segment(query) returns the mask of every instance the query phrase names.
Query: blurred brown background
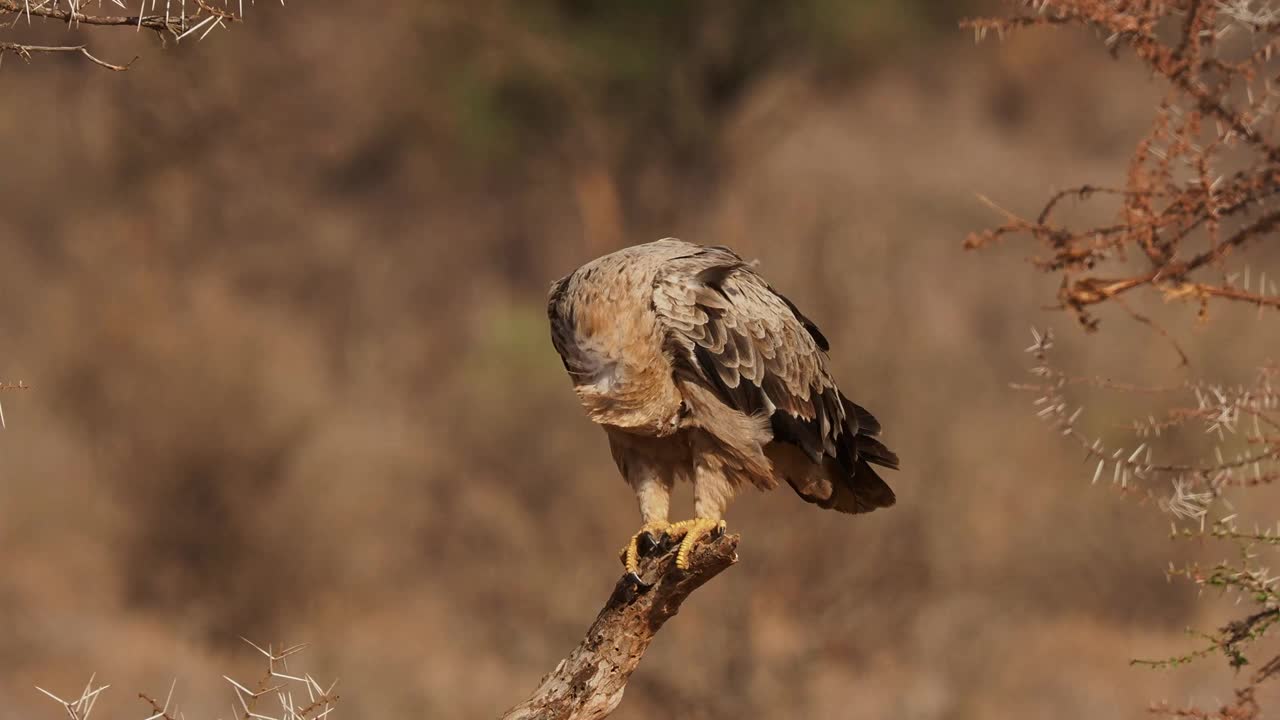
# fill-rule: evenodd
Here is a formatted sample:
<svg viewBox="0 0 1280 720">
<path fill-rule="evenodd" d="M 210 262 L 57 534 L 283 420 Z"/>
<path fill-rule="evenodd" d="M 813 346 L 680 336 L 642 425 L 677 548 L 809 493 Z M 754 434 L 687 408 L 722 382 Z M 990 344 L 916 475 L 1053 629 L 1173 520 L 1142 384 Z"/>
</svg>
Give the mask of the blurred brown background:
<svg viewBox="0 0 1280 720">
<path fill-rule="evenodd" d="M 1089 34 L 1041 32 L 975 46 L 956 18 L 992 8 L 981 2 L 606 2 L 594 0 L 342 3 L 313 0 L 253 7 L 245 24 L 169 50 L 129 30 L 45 31 L 50 40 L 85 34 L 106 59 L 143 58 L 121 75 L 60 55 L 0 67 L 0 378 L 36 388 L 3 396 L 9 429 L 0 434 L 0 720 L 60 716 L 33 684 L 73 695 L 93 671 L 112 686 L 98 714 L 143 716 L 134 692 L 164 693 L 174 676 L 188 718 L 225 716 L 232 696 L 221 675 L 256 679 L 260 666 L 239 639 L 312 643 L 306 668 L 342 680 L 341 717 L 492 718 L 525 696 L 579 638 L 620 572 L 615 551 L 639 524 L 633 497 L 614 470 L 603 435 L 581 415 L 548 337 L 543 302 L 548 283 L 603 251 L 664 236 L 736 247 L 824 328 L 846 392 L 879 415 L 903 460 L 897 508 L 854 519 L 816 510 L 787 492 L 742 497 L 728 519 L 743 538 L 740 564 L 694 596 L 651 649 L 615 718 L 1102 718 L 1139 716 L 1148 700 L 1206 700 L 1229 693 L 1232 678 L 1216 660 L 1165 673 L 1129 668 L 1126 661 L 1191 649 L 1183 627 L 1217 625 L 1216 605 L 1164 580 L 1163 568 L 1197 552 L 1167 541 L 1168 516 L 1087 482 L 1092 468 L 1034 421 L 1028 398 L 1007 388 L 1023 376 L 1031 324 L 1059 329 L 1062 361 L 1078 371 L 1179 378 L 1169 346 L 1143 327 L 1104 313 L 1105 335 L 1086 339 L 1068 317 L 1039 310 L 1055 289 L 1022 261 L 1022 248 L 965 255 L 962 236 L 1000 220 L 975 194 L 1028 214 L 1056 188 L 1118 178 L 1160 92 L 1133 63 L 1111 61 Z M 1245 312 L 1197 329 L 1182 308 L 1173 314 L 1196 374 L 1237 381 L 1280 339 L 1276 322 Z M 1114 434 L 1140 399 L 1106 397 L 1089 406 L 1095 431 Z"/>
</svg>

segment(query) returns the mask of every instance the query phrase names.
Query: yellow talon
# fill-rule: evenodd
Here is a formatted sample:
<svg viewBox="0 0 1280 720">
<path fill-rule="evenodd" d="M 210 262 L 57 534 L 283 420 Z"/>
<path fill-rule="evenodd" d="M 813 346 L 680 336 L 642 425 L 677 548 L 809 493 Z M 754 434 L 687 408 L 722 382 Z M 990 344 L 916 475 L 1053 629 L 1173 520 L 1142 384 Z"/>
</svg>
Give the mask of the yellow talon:
<svg viewBox="0 0 1280 720">
<path fill-rule="evenodd" d="M 641 536 L 647 533 L 656 540 L 660 540 L 664 534 L 669 534 L 672 526 L 667 521 L 660 521 L 645 524 L 620 551 L 620 557 L 628 572 L 638 575 L 639 571 L 638 565 L 639 555 L 638 541 Z"/>
<path fill-rule="evenodd" d="M 681 570 L 688 570 L 689 564 L 689 557 L 694 546 L 700 539 L 717 531 L 722 532 L 726 529 L 726 523 L 722 520 L 715 520 L 708 518 L 696 518 L 671 524 L 667 531 L 669 536 L 676 537 L 683 535 L 677 554 L 676 567 Z"/>
</svg>

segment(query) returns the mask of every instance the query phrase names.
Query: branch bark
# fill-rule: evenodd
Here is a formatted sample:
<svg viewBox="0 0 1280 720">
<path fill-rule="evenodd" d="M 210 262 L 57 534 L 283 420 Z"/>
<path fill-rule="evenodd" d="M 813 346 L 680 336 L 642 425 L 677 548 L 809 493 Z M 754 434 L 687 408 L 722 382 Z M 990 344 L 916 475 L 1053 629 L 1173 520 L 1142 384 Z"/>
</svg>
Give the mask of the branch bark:
<svg viewBox="0 0 1280 720">
<path fill-rule="evenodd" d="M 675 551 L 669 551 L 657 557 L 643 558 L 640 565 L 641 577 L 653 586 L 642 590 L 624 576 L 618 583 L 581 643 L 544 678 L 531 697 L 505 714 L 501 720 L 597 720 L 610 714 L 621 701 L 629 677 L 639 665 L 645 651 L 664 623 L 677 613 L 684 600 L 696 589 L 736 562 L 737 535 L 725 535 L 696 546 L 690 557 L 689 571 L 675 569 Z"/>
<path fill-rule="evenodd" d="M 32 17 L 56 20 L 71 24 L 143 28 L 159 31 L 181 32 L 178 16 L 160 15 L 143 15 L 135 16 L 113 15 L 93 15 L 39 3 L 32 5 L 30 0 L 0 0 L 0 13 L 14 14 L 20 17 L 25 15 L 28 19 Z M 228 13 L 224 14 L 229 19 L 234 17 Z M 201 3 L 198 7 L 207 7 Z M 221 15 L 224 11 L 216 11 Z"/>
</svg>

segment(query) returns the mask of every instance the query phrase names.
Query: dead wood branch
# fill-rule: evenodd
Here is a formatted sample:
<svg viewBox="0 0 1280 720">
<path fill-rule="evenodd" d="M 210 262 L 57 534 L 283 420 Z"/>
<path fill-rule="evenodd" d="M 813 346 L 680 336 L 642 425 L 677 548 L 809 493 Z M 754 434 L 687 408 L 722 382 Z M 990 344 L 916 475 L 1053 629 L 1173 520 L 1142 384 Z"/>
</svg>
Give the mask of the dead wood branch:
<svg viewBox="0 0 1280 720">
<path fill-rule="evenodd" d="M 545 677 L 531 697 L 505 714 L 502 720 L 597 720 L 610 714 L 621 701 L 628 679 L 638 666 L 648 646 L 664 623 L 677 613 L 681 605 L 693 591 L 737 561 L 738 535 L 725 535 L 695 548 L 687 573 L 675 569 L 675 551 L 668 552 L 659 557 L 641 559 L 641 577 L 654 585 L 646 590 L 640 590 L 624 576 L 618 583 L 581 643 Z"/>
</svg>

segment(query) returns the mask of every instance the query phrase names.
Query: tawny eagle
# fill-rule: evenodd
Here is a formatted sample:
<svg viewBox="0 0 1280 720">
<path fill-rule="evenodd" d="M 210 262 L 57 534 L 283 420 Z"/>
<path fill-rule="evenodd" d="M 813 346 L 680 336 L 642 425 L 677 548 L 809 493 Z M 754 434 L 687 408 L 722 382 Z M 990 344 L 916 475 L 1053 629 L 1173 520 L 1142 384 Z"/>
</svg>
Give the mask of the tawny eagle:
<svg viewBox="0 0 1280 720">
<path fill-rule="evenodd" d="M 745 484 L 769 491 L 784 479 L 806 502 L 847 513 L 861 513 L 892 505 L 896 496 L 871 465 L 897 469 L 899 458 L 878 439 L 882 426 L 871 413 L 845 397 L 828 371 L 828 342 L 816 325 L 728 247 L 702 246 L 669 238 L 620 250 L 589 262 L 552 285 L 547 303 L 552 339 L 588 417 L 604 427 L 617 467 L 637 494 L 643 526 L 623 551 L 623 562 L 635 574 L 641 545 L 679 539 L 677 566 L 686 570 L 692 545 L 708 533 L 724 531 L 723 513 L 735 492 Z M 677 479 L 694 482 L 695 519 L 668 523 L 670 491 Z"/>
</svg>

